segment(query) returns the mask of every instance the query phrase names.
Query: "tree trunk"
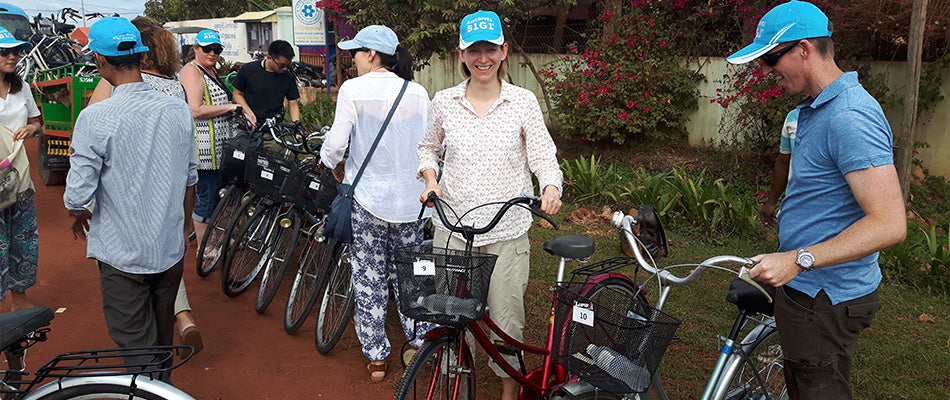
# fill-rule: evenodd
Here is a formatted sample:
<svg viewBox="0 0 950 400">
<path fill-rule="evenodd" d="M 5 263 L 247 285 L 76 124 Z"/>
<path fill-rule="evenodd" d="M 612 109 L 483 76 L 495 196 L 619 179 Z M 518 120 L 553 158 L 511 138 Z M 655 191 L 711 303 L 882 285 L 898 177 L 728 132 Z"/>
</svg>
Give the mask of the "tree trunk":
<svg viewBox="0 0 950 400">
<path fill-rule="evenodd" d="M 554 52 L 559 53 L 564 53 L 563 42 L 564 33 L 566 26 L 568 10 L 568 6 L 563 5 L 557 9 L 557 20 L 555 28 L 553 42 Z"/>
<path fill-rule="evenodd" d="M 895 157 L 895 163 L 905 203 L 909 197 L 914 139 L 914 133 L 916 126 L 919 85 L 922 66 L 922 52 L 923 36 L 926 18 L 926 12 L 928 0 L 914 0 L 908 39 L 907 73 L 906 82 L 907 89 L 903 101 L 903 117 L 900 134 L 895 145 L 896 150 Z"/>
</svg>

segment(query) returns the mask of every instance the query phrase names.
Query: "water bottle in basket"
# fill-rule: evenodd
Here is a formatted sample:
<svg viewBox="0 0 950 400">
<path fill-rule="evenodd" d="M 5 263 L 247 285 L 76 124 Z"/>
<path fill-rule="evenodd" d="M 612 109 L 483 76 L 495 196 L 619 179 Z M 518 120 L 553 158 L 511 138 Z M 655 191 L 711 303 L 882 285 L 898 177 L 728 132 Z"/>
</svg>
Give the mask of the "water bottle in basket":
<svg viewBox="0 0 950 400">
<path fill-rule="evenodd" d="M 444 294 L 434 294 L 419 298 L 418 303 L 433 314 L 460 316 L 472 320 L 478 319 L 483 311 L 483 306 L 480 301 L 473 299 L 465 299 Z"/>
<path fill-rule="evenodd" d="M 612 377 L 624 383 L 634 392 L 642 392 L 646 389 L 650 382 L 650 372 L 642 366 L 636 364 L 621 354 L 608 347 L 590 344 L 587 348 L 588 355 L 594 360 L 594 364 Z"/>
</svg>

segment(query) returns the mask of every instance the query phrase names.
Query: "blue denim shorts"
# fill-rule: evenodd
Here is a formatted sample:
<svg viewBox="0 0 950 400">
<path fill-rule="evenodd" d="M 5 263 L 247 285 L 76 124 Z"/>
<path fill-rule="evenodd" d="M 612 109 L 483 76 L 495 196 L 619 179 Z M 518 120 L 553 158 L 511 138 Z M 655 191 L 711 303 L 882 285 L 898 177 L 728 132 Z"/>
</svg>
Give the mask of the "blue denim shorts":
<svg viewBox="0 0 950 400">
<path fill-rule="evenodd" d="M 221 189 L 225 187 L 228 182 L 223 173 L 219 170 L 198 170 L 198 181 L 195 188 L 196 200 L 192 217 L 194 221 L 201 223 L 205 223 L 209 222 L 213 214 L 215 208 L 220 199 L 219 193 Z"/>
</svg>

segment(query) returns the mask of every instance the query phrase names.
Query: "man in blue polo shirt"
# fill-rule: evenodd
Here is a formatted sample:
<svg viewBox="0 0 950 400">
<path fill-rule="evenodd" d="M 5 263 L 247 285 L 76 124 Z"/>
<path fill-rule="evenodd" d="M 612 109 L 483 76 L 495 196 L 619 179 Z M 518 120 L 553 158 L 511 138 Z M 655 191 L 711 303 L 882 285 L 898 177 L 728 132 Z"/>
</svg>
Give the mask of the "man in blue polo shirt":
<svg viewBox="0 0 950 400">
<path fill-rule="evenodd" d="M 788 95 L 808 97 L 799 106 L 798 124 L 791 161 L 792 172 L 779 220 L 780 252 L 753 257 L 759 263 L 749 274 L 755 279 L 779 287 L 775 307 L 775 315 L 784 355 L 785 375 L 790 397 L 794 399 L 848 399 L 852 397 L 848 382 L 855 340 L 880 308 L 877 291 L 881 278 L 877 251 L 904 240 L 906 233 L 905 211 L 892 154 L 893 136 L 880 106 L 859 83 L 855 72 L 844 73 L 836 66 L 828 19 L 816 6 L 806 2 L 792 1 L 774 8 L 761 18 L 753 43 L 727 58 L 729 62 L 738 64 L 760 59 L 765 72 L 775 77 Z"/>
</svg>

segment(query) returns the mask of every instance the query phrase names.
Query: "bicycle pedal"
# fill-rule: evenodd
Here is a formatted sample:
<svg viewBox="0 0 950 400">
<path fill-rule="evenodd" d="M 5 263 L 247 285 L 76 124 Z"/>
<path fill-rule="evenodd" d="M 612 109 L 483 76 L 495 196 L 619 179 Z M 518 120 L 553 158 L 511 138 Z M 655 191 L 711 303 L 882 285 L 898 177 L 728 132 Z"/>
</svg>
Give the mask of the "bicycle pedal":
<svg viewBox="0 0 950 400">
<path fill-rule="evenodd" d="M 518 355 L 519 350 L 513 346 L 510 345 L 505 342 L 500 340 L 496 340 L 493 344 L 497 351 L 502 354 L 514 356 Z"/>
</svg>

